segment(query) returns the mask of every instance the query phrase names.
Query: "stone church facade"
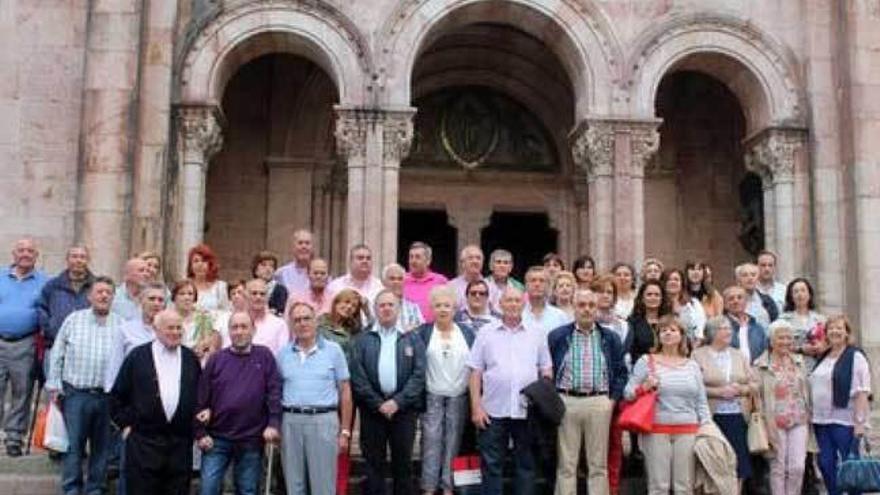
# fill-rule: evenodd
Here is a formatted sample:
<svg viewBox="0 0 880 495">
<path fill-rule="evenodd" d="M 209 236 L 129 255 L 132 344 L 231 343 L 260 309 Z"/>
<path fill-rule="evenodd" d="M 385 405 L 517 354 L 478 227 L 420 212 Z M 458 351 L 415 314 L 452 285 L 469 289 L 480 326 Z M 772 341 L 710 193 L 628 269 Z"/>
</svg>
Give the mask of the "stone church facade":
<svg viewBox="0 0 880 495">
<path fill-rule="evenodd" d="M 304 226 L 315 230 L 319 251 L 341 271 L 347 246 L 361 241 L 373 247 L 378 266 L 399 257 L 400 247 L 421 238 L 435 245 L 437 264 L 454 270 L 456 250 L 466 244 L 511 248 L 524 264 L 553 249 L 569 260 L 585 252 L 595 257 L 600 268 L 653 255 L 680 267 L 687 259 L 703 259 L 715 266 L 719 281 L 730 280 L 729 268 L 764 246 L 779 253 L 782 278 L 803 274 L 815 281 L 825 312 L 845 311 L 859 323 L 863 344 L 880 348 L 880 325 L 873 311 L 880 306 L 880 71 L 880 3 L 866 0 L 182 0 L 6 0 L 0 3 L 0 162 L 4 179 L 2 241 L 7 244 L 24 233 L 36 236 L 50 270 L 60 268 L 65 247 L 76 241 L 90 245 L 97 270 L 116 274 L 128 255 L 150 248 L 164 253 L 168 279 L 180 276 L 187 248 L 204 239 L 219 251 L 226 276 L 243 275 L 254 252 L 265 247 L 286 255 L 290 230 Z"/>
</svg>

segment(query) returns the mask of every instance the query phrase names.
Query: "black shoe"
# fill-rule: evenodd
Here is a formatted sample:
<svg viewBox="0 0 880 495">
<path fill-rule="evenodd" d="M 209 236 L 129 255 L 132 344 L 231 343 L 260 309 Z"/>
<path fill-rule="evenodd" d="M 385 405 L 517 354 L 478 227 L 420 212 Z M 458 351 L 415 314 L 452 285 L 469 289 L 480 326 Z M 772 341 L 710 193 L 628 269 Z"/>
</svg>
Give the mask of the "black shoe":
<svg viewBox="0 0 880 495">
<path fill-rule="evenodd" d="M 7 456 L 12 457 L 20 457 L 23 453 L 20 445 L 14 444 L 8 444 L 6 447 Z"/>
<path fill-rule="evenodd" d="M 48 456 L 51 461 L 56 462 L 60 462 L 63 460 L 64 454 L 60 452 L 49 450 L 48 452 Z"/>
</svg>

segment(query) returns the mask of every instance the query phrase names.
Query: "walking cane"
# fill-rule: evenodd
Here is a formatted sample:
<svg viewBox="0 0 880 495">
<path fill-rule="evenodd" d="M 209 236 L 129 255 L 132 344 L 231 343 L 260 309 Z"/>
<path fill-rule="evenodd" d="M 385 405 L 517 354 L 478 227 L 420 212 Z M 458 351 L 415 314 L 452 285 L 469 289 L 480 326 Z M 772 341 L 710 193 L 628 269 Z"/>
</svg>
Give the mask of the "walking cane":
<svg viewBox="0 0 880 495">
<path fill-rule="evenodd" d="M 267 445 L 267 456 L 268 464 L 266 473 L 265 486 L 265 490 L 264 495 L 271 495 L 272 469 L 274 462 L 274 444 L 270 442 Z"/>
<path fill-rule="evenodd" d="M 30 455 L 32 440 L 33 435 L 38 414 L 38 409 L 42 387 L 39 380 L 35 380 L 33 386 L 37 389 L 32 394 L 33 398 L 29 412 L 30 416 L 29 425 L 26 437 L 25 455 Z"/>
</svg>

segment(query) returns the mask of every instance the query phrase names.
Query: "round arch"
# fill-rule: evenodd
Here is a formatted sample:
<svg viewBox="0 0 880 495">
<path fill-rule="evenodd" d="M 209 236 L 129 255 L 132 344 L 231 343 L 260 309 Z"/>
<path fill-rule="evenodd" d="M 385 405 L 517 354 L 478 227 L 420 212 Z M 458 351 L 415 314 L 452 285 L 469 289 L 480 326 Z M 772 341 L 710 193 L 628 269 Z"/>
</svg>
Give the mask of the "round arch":
<svg viewBox="0 0 880 495">
<path fill-rule="evenodd" d="M 245 3 L 240 7 L 222 12 L 206 24 L 188 46 L 179 69 L 178 99 L 181 103 L 219 105 L 226 84 L 239 67 L 256 58 L 271 53 L 290 53 L 305 57 L 320 66 L 332 79 L 338 90 L 340 105 L 362 105 L 366 103 L 370 75 L 374 69 L 366 43 L 352 22 L 336 9 L 319 2 L 271 2 Z"/>
<path fill-rule="evenodd" d="M 409 105 L 411 100 L 411 80 L 416 61 L 423 49 L 448 29 L 475 23 L 500 23 L 513 26 L 542 41 L 559 59 L 568 75 L 575 93 L 574 119 L 579 120 L 591 114 L 610 114 L 618 101 L 613 98 L 612 86 L 617 79 L 617 67 L 622 57 L 618 42 L 605 17 L 591 2 L 563 0 L 549 6 L 547 2 L 536 0 L 429 0 L 418 2 L 403 0 L 382 28 L 383 58 L 385 66 L 384 102 L 394 105 Z"/>
<path fill-rule="evenodd" d="M 639 37 L 627 65 L 631 71 L 628 78 L 635 113 L 639 115 L 654 115 L 655 100 L 660 82 L 665 75 L 676 70 L 695 70 L 716 78 L 726 85 L 738 98 L 746 116 L 747 136 L 752 135 L 769 126 L 803 126 L 805 122 L 802 88 L 798 77 L 796 57 L 789 49 L 757 29 L 754 25 L 732 17 L 706 16 L 680 16 L 658 23 Z"/>
</svg>

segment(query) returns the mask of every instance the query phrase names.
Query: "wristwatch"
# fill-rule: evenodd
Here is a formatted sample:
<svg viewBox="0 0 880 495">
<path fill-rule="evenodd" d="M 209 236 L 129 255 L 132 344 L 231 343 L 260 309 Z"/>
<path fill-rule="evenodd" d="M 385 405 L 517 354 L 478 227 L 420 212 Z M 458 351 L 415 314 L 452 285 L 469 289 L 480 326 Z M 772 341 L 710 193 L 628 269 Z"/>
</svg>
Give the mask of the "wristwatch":
<svg viewBox="0 0 880 495">
<path fill-rule="evenodd" d="M 340 431 L 340 435 L 346 438 L 351 438 L 351 432 L 347 429 L 343 429 Z"/>
</svg>

